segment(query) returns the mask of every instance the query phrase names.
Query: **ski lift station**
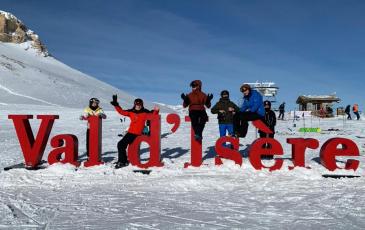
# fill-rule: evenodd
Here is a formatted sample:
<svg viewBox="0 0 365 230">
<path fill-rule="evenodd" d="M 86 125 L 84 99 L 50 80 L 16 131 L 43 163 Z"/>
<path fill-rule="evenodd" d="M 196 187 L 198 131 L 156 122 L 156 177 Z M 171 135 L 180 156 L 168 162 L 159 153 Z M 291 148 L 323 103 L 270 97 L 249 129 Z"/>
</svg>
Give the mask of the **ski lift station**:
<svg viewBox="0 0 365 230">
<path fill-rule="evenodd" d="M 333 116 L 332 112 L 329 111 L 333 111 L 333 104 L 341 101 L 341 99 L 339 98 L 334 94 L 331 95 L 323 95 L 319 96 L 311 95 L 303 95 L 299 96 L 296 102 L 299 106 L 299 110 L 302 111 L 311 111 L 313 115 L 318 116 L 322 116 L 329 117 Z"/>
<path fill-rule="evenodd" d="M 273 103 L 277 102 L 276 101 L 276 96 L 278 92 L 279 89 L 274 82 L 257 82 L 255 83 L 246 83 L 244 84 L 248 84 L 254 89 L 261 93 L 261 94 L 264 98 L 264 100 L 267 100 Z"/>
</svg>

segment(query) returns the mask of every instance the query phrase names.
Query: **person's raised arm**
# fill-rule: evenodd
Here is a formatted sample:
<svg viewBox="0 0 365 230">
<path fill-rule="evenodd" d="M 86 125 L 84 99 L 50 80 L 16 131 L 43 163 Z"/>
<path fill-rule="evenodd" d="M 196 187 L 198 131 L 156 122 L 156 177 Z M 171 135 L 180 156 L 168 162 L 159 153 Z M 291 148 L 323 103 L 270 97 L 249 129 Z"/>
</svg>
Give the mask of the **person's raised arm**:
<svg viewBox="0 0 365 230">
<path fill-rule="evenodd" d="M 130 116 L 130 113 L 129 112 L 122 109 L 119 104 L 117 100 L 117 95 L 113 95 L 113 100 L 110 102 L 114 107 L 118 113 L 124 116 Z"/>
</svg>

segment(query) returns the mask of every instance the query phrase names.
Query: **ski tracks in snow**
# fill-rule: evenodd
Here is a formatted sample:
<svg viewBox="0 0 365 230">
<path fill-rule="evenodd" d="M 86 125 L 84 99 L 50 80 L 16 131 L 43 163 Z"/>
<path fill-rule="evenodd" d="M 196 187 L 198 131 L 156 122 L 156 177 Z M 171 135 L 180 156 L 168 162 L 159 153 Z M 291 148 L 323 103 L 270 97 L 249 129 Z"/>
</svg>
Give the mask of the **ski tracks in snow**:
<svg viewBox="0 0 365 230">
<path fill-rule="evenodd" d="M 22 94 L 16 92 L 0 84 L 0 89 L 3 90 L 12 95 L 22 97 L 36 101 L 43 103 L 47 105 L 55 106 L 59 107 L 59 105 L 48 102 L 41 99 L 36 98 Z"/>
</svg>

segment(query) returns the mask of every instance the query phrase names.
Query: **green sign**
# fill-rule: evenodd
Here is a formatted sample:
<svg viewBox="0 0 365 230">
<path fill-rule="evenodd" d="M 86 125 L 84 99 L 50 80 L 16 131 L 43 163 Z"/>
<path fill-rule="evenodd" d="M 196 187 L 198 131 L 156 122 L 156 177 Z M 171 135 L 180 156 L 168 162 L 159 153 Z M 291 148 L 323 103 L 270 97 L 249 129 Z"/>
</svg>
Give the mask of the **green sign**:
<svg viewBox="0 0 365 230">
<path fill-rule="evenodd" d="M 300 127 L 299 132 L 314 132 L 318 133 L 322 131 L 321 130 L 320 128 L 301 128 Z"/>
</svg>

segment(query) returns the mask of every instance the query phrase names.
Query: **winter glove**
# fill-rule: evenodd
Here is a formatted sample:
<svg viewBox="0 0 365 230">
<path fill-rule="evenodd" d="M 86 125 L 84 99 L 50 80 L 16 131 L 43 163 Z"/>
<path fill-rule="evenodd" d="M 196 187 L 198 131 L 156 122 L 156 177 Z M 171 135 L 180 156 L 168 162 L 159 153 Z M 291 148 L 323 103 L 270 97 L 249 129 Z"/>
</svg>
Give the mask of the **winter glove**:
<svg viewBox="0 0 365 230">
<path fill-rule="evenodd" d="M 185 106 L 186 105 L 189 105 L 190 103 L 189 97 L 183 93 L 182 92 L 181 97 L 184 101 Z"/>
<path fill-rule="evenodd" d="M 110 103 L 114 106 L 119 106 L 119 104 L 117 100 L 117 95 L 113 95 L 112 97 L 113 99 Z"/>
<path fill-rule="evenodd" d="M 211 102 L 211 101 L 213 98 L 213 94 L 208 94 L 207 96 L 206 103 L 204 103 L 208 106 L 210 106 Z"/>
</svg>

